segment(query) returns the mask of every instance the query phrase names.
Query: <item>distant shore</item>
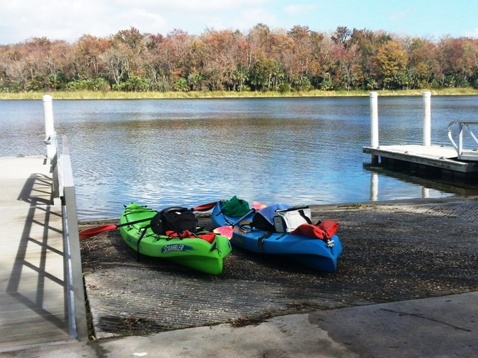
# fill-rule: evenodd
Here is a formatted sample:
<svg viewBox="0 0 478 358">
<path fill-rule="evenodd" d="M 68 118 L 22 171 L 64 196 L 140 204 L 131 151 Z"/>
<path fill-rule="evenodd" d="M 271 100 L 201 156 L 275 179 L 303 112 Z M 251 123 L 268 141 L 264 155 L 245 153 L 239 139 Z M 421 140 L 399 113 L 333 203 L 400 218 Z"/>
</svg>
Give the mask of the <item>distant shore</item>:
<svg viewBox="0 0 478 358">
<path fill-rule="evenodd" d="M 205 92 L 207 91 L 175 92 L 124 92 L 108 91 L 104 92 L 88 91 L 74 91 L 34 92 L 6 93 L 0 93 L 0 100 L 36 100 L 41 99 L 44 94 L 48 94 L 52 95 L 54 99 L 83 100 L 100 100 L 104 99 L 108 100 L 147 99 L 196 99 L 219 98 L 284 98 L 329 97 L 350 97 L 369 96 L 371 91 L 332 91 L 313 90 L 301 92 L 288 92 L 284 93 L 271 91 L 265 92 L 243 92 L 223 91 Z M 379 96 L 418 96 L 428 91 L 434 96 L 478 95 L 478 89 L 466 88 L 455 88 L 451 89 L 443 89 L 431 90 L 427 89 L 417 90 L 404 90 L 396 91 L 382 90 L 376 91 Z"/>
</svg>

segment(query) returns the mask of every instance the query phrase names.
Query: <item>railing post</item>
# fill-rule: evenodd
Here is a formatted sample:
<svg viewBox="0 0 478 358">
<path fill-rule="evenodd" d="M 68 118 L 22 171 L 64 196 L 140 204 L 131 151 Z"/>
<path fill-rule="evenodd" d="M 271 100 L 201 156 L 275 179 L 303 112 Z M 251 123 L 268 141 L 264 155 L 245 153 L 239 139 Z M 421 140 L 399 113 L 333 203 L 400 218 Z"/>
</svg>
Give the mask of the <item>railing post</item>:
<svg viewBox="0 0 478 358">
<path fill-rule="evenodd" d="M 44 95 L 43 97 L 44 111 L 45 123 L 45 127 L 46 139 L 48 139 L 54 132 L 53 112 L 52 105 L 52 96 L 48 95 Z"/>
<path fill-rule="evenodd" d="M 463 153 L 463 133 L 465 125 L 463 122 L 461 122 L 459 123 L 459 127 L 458 152 L 458 156 L 460 157 Z"/>
<path fill-rule="evenodd" d="M 424 110 L 423 119 L 423 145 L 426 146 L 430 146 L 431 144 L 431 92 L 424 92 L 423 95 Z"/>
<path fill-rule="evenodd" d="M 52 187 L 52 192 L 53 198 L 57 198 L 60 196 L 59 189 L 58 173 L 57 160 L 58 160 L 57 153 L 57 142 L 56 133 L 54 128 L 53 113 L 52 100 L 52 96 L 48 95 L 44 95 L 43 98 L 44 111 L 45 131 L 45 138 L 44 142 L 46 146 L 47 152 L 47 157 L 50 163 L 51 169 L 49 170 L 53 173 L 52 180 L 53 180 Z"/>
<path fill-rule="evenodd" d="M 45 131 L 45 143 L 47 146 L 47 155 L 50 160 L 56 155 L 56 136 L 54 126 L 53 113 L 52 100 L 52 96 L 48 95 L 44 95 L 43 98 L 44 109 Z"/>
</svg>

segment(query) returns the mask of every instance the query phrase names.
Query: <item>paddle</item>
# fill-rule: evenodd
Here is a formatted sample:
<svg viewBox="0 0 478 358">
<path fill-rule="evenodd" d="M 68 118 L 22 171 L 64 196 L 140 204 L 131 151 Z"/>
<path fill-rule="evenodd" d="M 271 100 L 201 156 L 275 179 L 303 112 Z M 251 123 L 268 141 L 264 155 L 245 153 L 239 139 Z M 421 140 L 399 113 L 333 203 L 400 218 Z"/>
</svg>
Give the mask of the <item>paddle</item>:
<svg viewBox="0 0 478 358">
<path fill-rule="evenodd" d="M 79 232 L 79 236 L 80 240 L 88 238 L 96 235 L 102 232 L 111 231 L 121 227 L 151 220 L 153 218 L 145 218 L 147 219 L 142 219 L 134 221 L 121 224 L 108 224 L 88 229 L 82 230 L 84 231 Z"/>
<path fill-rule="evenodd" d="M 256 211 L 256 209 L 252 207 L 249 211 L 234 223 L 229 225 L 219 227 L 215 229 L 214 228 L 214 232 L 219 234 L 225 236 L 230 239 L 233 237 L 234 227 L 238 225 L 242 220 L 252 213 Z"/>
<path fill-rule="evenodd" d="M 197 206 L 193 208 L 192 207 L 192 211 L 207 211 L 212 209 L 217 203 L 217 201 L 215 202 L 211 202 L 206 204 L 202 204 Z"/>
<path fill-rule="evenodd" d="M 249 211 L 234 223 L 229 225 L 219 227 L 215 229 L 214 228 L 214 232 L 220 234 L 229 238 L 230 239 L 232 238 L 234 230 L 234 227 L 241 223 L 242 220 L 252 213 L 256 211 L 258 211 L 266 207 L 267 207 L 267 205 L 263 203 L 257 201 L 253 201 L 251 205 L 252 207 Z"/>
<path fill-rule="evenodd" d="M 263 203 L 255 201 L 252 203 L 252 207 L 257 211 L 258 211 L 266 207 L 267 205 Z"/>
<path fill-rule="evenodd" d="M 142 219 L 135 221 L 125 223 L 116 225 L 117 224 L 108 224 L 84 230 L 79 233 L 80 240 L 89 238 L 103 232 L 115 230 L 120 227 L 134 224 L 147 221 L 153 219 L 151 218 Z M 211 209 L 215 206 L 217 202 L 209 202 L 211 203 L 202 204 L 195 207 L 191 208 L 191 211 L 207 211 Z"/>
</svg>

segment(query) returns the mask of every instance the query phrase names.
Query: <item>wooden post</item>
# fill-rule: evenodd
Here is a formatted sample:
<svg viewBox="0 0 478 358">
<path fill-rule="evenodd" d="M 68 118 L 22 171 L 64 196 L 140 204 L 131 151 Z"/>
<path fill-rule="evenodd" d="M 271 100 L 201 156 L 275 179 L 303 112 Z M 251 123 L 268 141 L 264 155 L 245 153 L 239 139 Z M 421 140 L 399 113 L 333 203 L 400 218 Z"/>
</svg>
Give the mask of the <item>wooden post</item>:
<svg viewBox="0 0 478 358">
<path fill-rule="evenodd" d="M 424 92 L 423 95 L 424 110 L 423 119 L 423 145 L 426 146 L 430 146 L 431 144 L 431 92 Z"/>
<path fill-rule="evenodd" d="M 379 148 L 379 135 L 378 112 L 378 96 L 377 92 L 370 92 L 370 101 L 371 123 L 371 148 Z M 372 164 L 378 164 L 378 156 L 372 154 Z"/>
</svg>

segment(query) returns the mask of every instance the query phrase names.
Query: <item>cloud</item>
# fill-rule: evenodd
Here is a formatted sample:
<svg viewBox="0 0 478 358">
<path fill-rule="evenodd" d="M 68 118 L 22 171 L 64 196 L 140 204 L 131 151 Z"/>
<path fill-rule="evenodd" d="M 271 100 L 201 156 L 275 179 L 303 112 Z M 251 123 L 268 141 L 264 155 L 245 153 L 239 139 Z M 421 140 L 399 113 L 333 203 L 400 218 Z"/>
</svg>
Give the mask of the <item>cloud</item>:
<svg viewBox="0 0 478 358">
<path fill-rule="evenodd" d="M 394 12 L 389 15 L 389 19 L 394 22 L 400 22 L 409 17 L 412 12 L 411 10 L 407 9 L 403 10 Z"/>
<path fill-rule="evenodd" d="M 290 0 L 139 0 L 55 0 L 48 2 L 41 2 L 37 0 L 11 0 L 4 3 L 0 12 L 0 44 L 17 43 L 36 37 L 46 37 L 53 40 L 58 39 L 73 42 L 86 34 L 101 37 L 113 35 L 119 31 L 135 27 L 141 32 L 166 35 L 175 29 L 180 29 L 192 34 L 202 34 L 207 28 L 221 30 L 226 29 L 247 31 L 259 23 L 265 24 L 272 28 L 289 28 L 294 25 L 302 25 L 318 31 L 328 31 L 339 26 L 378 29 L 405 32 L 411 35 L 430 34 L 440 34 L 454 29 L 454 36 L 468 36 L 477 37 L 474 15 L 477 5 L 471 0 L 454 0 L 453 5 L 438 4 L 434 7 L 430 8 L 420 2 L 409 0 L 398 3 L 381 1 L 380 3 L 370 0 L 363 2 L 353 2 L 345 0 L 326 1 L 312 0 L 299 0 L 295 2 Z"/>
<path fill-rule="evenodd" d="M 191 11 L 208 12 L 216 10 L 227 10 L 241 8 L 263 4 L 270 3 L 272 0 L 210 0 L 206 1 L 202 0 L 178 0 L 174 1 L 168 0 L 112 0 L 111 3 L 116 4 L 115 7 L 127 7 L 131 8 L 133 7 L 145 9 L 162 9 L 166 11 L 185 11 L 189 14 Z"/>
<path fill-rule="evenodd" d="M 465 33 L 465 36 L 468 37 L 474 38 L 478 38 L 478 27 L 475 28 L 470 31 Z"/>
<path fill-rule="evenodd" d="M 289 5 L 285 7 L 284 8 L 284 12 L 289 15 L 292 16 L 298 16 L 309 13 L 310 12 L 318 8 L 317 7 L 317 6 L 309 4 L 296 4 L 292 5 Z"/>
<path fill-rule="evenodd" d="M 37 0 L 9 1 L 2 6 L 2 10 L 0 14 L 0 44 L 20 42 L 35 37 L 43 37 L 73 41 L 86 34 L 102 37 L 111 35 L 121 30 L 134 27 L 143 32 L 166 34 L 175 29 L 181 29 L 188 32 L 199 34 L 207 28 L 227 29 L 231 28 L 244 30 L 260 22 L 278 22 L 270 11 L 266 10 L 265 5 L 274 4 L 272 0 L 107 0 L 61 0 L 49 2 L 37 2 Z"/>
</svg>

